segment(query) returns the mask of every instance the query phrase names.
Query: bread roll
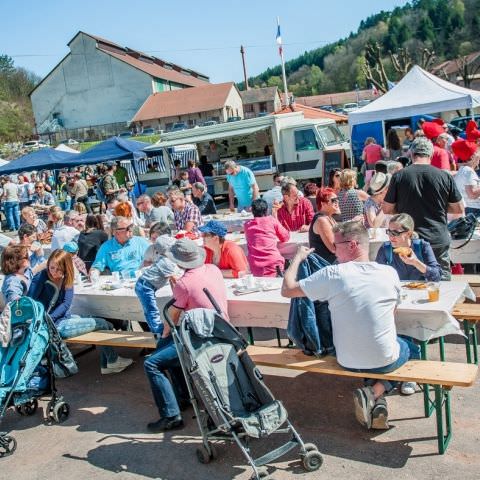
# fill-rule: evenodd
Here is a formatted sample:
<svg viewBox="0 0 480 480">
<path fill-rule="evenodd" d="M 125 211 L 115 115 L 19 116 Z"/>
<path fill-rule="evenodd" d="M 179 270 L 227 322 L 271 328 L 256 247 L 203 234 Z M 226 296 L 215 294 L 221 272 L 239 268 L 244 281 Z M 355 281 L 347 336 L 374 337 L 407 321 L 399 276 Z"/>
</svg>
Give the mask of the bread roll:
<svg viewBox="0 0 480 480">
<path fill-rule="evenodd" d="M 412 253 L 412 249 L 409 247 L 398 247 L 393 249 L 393 252 L 396 254 L 407 257 L 410 257 Z"/>
</svg>

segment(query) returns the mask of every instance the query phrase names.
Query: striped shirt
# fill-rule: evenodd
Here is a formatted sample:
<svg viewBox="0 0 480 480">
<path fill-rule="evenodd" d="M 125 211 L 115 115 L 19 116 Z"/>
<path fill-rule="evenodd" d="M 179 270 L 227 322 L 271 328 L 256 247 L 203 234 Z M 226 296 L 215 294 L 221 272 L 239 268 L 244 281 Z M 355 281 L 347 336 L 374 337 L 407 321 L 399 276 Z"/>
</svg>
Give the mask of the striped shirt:
<svg viewBox="0 0 480 480">
<path fill-rule="evenodd" d="M 178 230 L 185 230 L 186 222 L 193 222 L 195 225 L 192 231 L 197 231 L 198 227 L 203 224 L 202 217 L 200 211 L 197 206 L 190 202 L 185 202 L 184 210 L 180 211 L 174 210 L 174 216 L 175 228 Z"/>
</svg>

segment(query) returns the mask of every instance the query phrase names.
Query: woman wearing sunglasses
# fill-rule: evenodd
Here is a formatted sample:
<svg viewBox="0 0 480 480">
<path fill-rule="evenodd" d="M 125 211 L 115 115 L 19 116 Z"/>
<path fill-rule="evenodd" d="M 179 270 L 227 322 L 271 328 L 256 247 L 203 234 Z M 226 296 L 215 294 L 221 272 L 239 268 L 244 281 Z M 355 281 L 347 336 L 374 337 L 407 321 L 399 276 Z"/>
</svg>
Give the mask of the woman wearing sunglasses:
<svg viewBox="0 0 480 480">
<path fill-rule="evenodd" d="M 414 222 L 412 217 L 404 212 L 391 217 L 387 231 L 389 241 L 384 243 L 377 253 L 376 262 L 383 264 L 391 265 L 398 273 L 400 280 L 429 281 L 435 282 L 440 281 L 442 272 L 441 268 L 436 259 L 430 244 L 424 240 L 418 239 L 417 235 L 414 231 Z"/>
<path fill-rule="evenodd" d="M 314 248 L 316 253 L 330 263 L 336 262 L 333 227 L 336 223 L 334 216 L 340 215 L 339 201 L 336 193 L 334 189 L 328 187 L 318 190 L 316 199 L 318 212 L 314 217 L 310 225 L 309 232 L 309 244 L 310 248 Z"/>
</svg>

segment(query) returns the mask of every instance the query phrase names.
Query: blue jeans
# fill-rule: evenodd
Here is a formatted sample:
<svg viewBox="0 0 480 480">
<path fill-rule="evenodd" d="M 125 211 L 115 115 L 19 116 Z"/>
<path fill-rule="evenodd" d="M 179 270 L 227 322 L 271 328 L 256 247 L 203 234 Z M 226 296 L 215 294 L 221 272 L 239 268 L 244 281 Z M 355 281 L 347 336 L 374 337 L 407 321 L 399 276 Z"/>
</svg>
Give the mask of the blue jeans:
<svg viewBox="0 0 480 480">
<path fill-rule="evenodd" d="M 4 201 L 4 207 L 8 228 L 11 230 L 18 230 L 20 226 L 20 216 L 19 201 Z"/>
<path fill-rule="evenodd" d="M 104 319 L 98 318 L 81 317 L 73 314 L 70 318 L 64 319 L 62 320 L 56 325 L 60 335 L 62 338 L 66 339 L 74 337 L 94 331 L 101 330 L 113 330 L 113 326 Z M 101 347 L 100 351 L 101 355 L 101 367 L 106 368 L 109 363 L 113 363 L 117 360 L 118 355 L 112 347 Z"/>
<path fill-rule="evenodd" d="M 188 398 L 186 393 L 185 382 L 172 336 L 160 339 L 157 345 L 157 348 L 153 354 L 144 361 L 144 369 L 151 386 L 152 393 L 161 418 L 177 416 L 180 412 L 176 394 L 181 398 Z M 165 373 L 165 369 L 169 371 L 172 383 L 170 382 Z"/>
<path fill-rule="evenodd" d="M 392 372 L 404 364 L 411 359 L 420 359 L 420 348 L 408 337 L 397 336 L 397 341 L 400 347 L 399 357 L 396 361 L 386 366 L 372 369 L 358 369 L 346 368 L 346 370 L 357 372 L 386 373 Z M 398 382 L 373 379 L 368 379 L 366 382 L 367 385 L 372 385 L 379 381 L 384 385 L 387 394 L 397 386 Z"/>
<path fill-rule="evenodd" d="M 135 291 L 143 308 L 145 319 L 152 333 L 162 334 L 163 330 L 163 324 L 155 297 L 156 288 L 148 281 L 141 278 L 136 282 Z"/>
</svg>

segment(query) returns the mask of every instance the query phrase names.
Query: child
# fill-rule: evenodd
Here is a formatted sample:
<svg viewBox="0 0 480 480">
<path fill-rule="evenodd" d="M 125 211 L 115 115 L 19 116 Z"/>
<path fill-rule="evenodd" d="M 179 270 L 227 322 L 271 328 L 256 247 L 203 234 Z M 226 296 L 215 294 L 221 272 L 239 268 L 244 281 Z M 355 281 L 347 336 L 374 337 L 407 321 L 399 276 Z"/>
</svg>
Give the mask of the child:
<svg viewBox="0 0 480 480">
<path fill-rule="evenodd" d="M 191 196 L 192 192 L 191 185 L 188 178 L 188 173 L 186 170 L 182 170 L 180 174 L 180 182 L 179 186 L 180 190 L 184 193 L 186 201 L 191 202 L 192 200 Z"/>
<path fill-rule="evenodd" d="M 144 311 L 144 315 L 151 332 L 161 337 L 163 330 L 163 324 L 157 304 L 155 295 L 156 291 L 166 285 L 167 281 L 180 277 L 183 273 L 173 262 L 166 258 L 165 254 L 176 240 L 168 235 L 160 235 L 150 247 L 146 250 L 144 262 L 152 265 L 142 269 L 142 273 L 135 286 L 135 291 L 142 305 Z"/>
<path fill-rule="evenodd" d="M 1 289 L 4 299 L 5 304 L 17 300 L 28 291 L 33 275 L 32 269 L 30 268 L 29 251 L 28 247 L 23 245 L 12 245 L 5 248 L 1 257 L 1 269 L 3 274 L 6 275 Z"/>
</svg>

